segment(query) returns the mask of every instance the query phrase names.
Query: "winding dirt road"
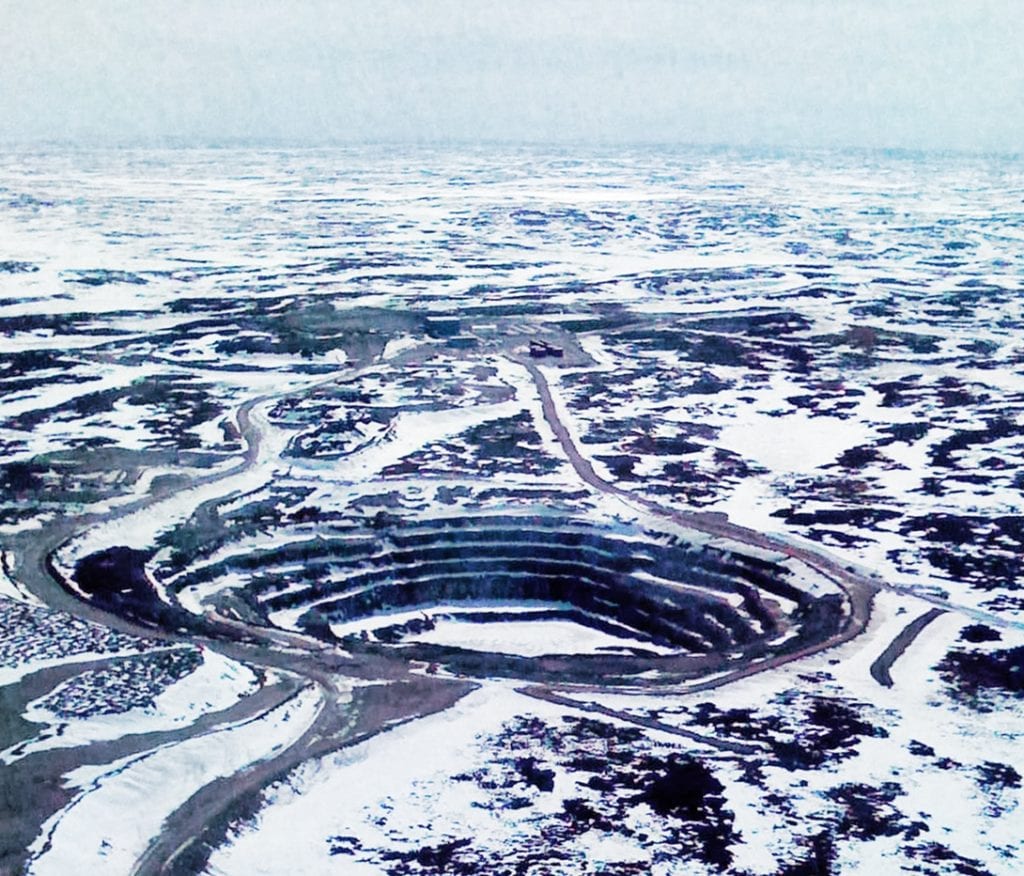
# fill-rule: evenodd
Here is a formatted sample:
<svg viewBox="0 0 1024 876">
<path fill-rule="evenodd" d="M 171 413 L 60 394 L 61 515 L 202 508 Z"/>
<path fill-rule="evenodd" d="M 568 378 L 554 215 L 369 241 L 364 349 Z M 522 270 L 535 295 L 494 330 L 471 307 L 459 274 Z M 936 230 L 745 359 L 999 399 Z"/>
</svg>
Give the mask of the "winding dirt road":
<svg viewBox="0 0 1024 876">
<path fill-rule="evenodd" d="M 40 530 L 20 534 L 6 546 L 15 558 L 11 576 L 48 605 L 124 633 L 171 643 L 200 643 L 236 660 L 275 671 L 287 680 L 239 703 L 229 713 L 233 720 L 257 719 L 304 687 L 316 686 L 321 705 L 314 719 L 293 744 L 227 778 L 208 783 L 171 814 L 132 871 L 140 875 L 197 872 L 229 823 L 251 809 L 263 789 L 304 762 L 369 738 L 391 726 L 448 708 L 477 685 L 470 682 L 413 674 L 403 661 L 380 655 L 353 657 L 316 641 L 244 624 L 214 615 L 196 619 L 196 629 L 187 634 L 152 628 L 106 611 L 77 595 L 51 560 L 60 547 L 98 524 L 117 521 L 144 511 L 159 512 L 159 504 L 180 493 L 239 476 L 264 463 L 265 436 L 258 408 L 277 398 L 304 394 L 327 384 L 355 379 L 368 366 L 293 389 L 252 399 L 237 409 L 236 418 L 244 446 L 242 461 L 228 470 L 194 479 L 174 493 L 150 495 L 117 508 L 115 512 L 58 519 Z M 844 627 L 824 642 L 748 663 L 728 673 L 673 691 L 690 692 L 721 686 L 839 645 L 861 633 L 868 621 L 873 597 L 883 583 L 859 574 L 823 554 L 729 522 L 724 516 L 666 508 L 603 479 L 578 449 L 558 410 L 545 376 L 533 361 L 509 356 L 529 371 L 540 397 L 545 418 L 580 480 L 592 488 L 689 529 L 794 558 L 836 583 L 845 594 L 848 606 Z M 555 687 L 530 686 L 522 692 L 563 706 L 618 718 L 741 754 L 754 753 L 750 746 L 707 737 L 572 698 Z M 41 789 L 55 786 L 71 767 L 69 750 L 44 769 L 41 760 L 24 765 L 24 782 L 36 781 Z M 120 740 L 73 755 L 99 764 L 123 755 L 124 747 L 140 752 L 155 739 L 139 738 L 118 748 Z M 22 858 L 9 848 L 0 866 L 20 871 L 31 828 L 22 805 L 16 835 Z M 37 826 L 66 803 L 66 796 L 41 794 L 30 806 L 30 818 Z M 160 738 L 161 743 L 188 738 L 208 730 L 210 719 Z M 341 678 L 358 678 L 370 683 L 350 690 Z M 0 820 L 14 819 L 13 807 L 26 801 L 17 797 Z"/>
<path fill-rule="evenodd" d="M 14 559 L 8 570 L 17 583 L 51 607 L 128 635 L 175 644 L 200 644 L 233 659 L 276 672 L 293 681 L 265 687 L 222 714 L 206 716 L 182 730 L 91 745 L 87 748 L 46 752 L 19 762 L 14 790 L 0 802 L 0 867 L 5 872 L 21 872 L 27 863 L 26 850 L 44 821 L 69 802 L 70 792 L 61 789 L 64 774 L 82 763 L 100 764 L 200 735 L 218 718 L 239 722 L 255 720 L 282 704 L 304 686 L 314 685 L 320 692 L 320 708 L 310 725 L 293 744 L 229 777 L 206 785 L 172 813 L 132 871 L 140 875 L 196 872 L 238 808 L 239 800 L 251 799 L 269 784 L 305 761 L 357 743 L 398 724 L 448 708 L 477 685 L 473 683 L 412 675 L 405 663 L 382 656 L 354 658 L 297 635 L 282 641 L 280 632 L 208 616 L 195 619 L 195 629 L 186 634 L 145 625 L 110 612 L 81 597 L 62 576 L 51 558 L 61 547 L 97 525 L 122 520 L 144 511 L 158 512 L 160 504 L 181 493 L 245 474 L 261 462 L 266 438 L 257 408 L 278 398 L 305 394 L 325 385 L 352 380 L 373 366 L 364 366 L 299 388 L 257 397 L 242 404 L 235 415 L 245 450 L 239 464 L 222 472 L 194 478 L 173 493 L 162 492 L 122 505 L 111 513 L 60 518 L 42 529 L 14 535 L 5 547 Z M 340 677 L 375 682 L 347 693 L 339 684 Z M 40 792 L 28 800 L 23 789 L 32 786 Z M 110 665 L 113 659 L 99 659 L 95 666 Z"/>
<path fill-rule="evenodd" d="M 591 486 L 659 516 L 668 518 L 687 528 L 739 542 L 747 545 L 781 553 L 800 561 L 841 586 L 850 598 L 855 623 L 859 621 L 861 612 L 870 613 L 870 603 L 875 592 L 883 589 L 926 602 L 944 611 L 953 612 L 999 627 L 1024 630 L 1024 623 L 966 605 L 917 589 L 885 581 L 879 577 L 864 575 L 820 550 L 791 543 L 780 535 L 763 533 L 729 522 L 724 514 L 683 511 L 669 508 L 616 486 L 598 475 L 589 461 L 579 453 L 571 434 L 561 419 L 546 377 L 534 362 L 523 356 L 507 357 L 526 368 L 536 384 L 542 403 L 545 418 L 580 478 Z"/>
<path fill-rule="evenodd" d="M 683 527 L 760 549 L 781 553 L 803 563 L 842 588 L 848 601 L 849 611 L 843 629 L 823 642 L 749 666 L 706 684 L 716 686 L 802 658 L 850 640 L 864 630 L 869 619 L 873 597 L 881 587 L 879 582 L 856 573 L 828 557 L 757 531 L 731 523 L 722 515 L 684 511 L 668 508 L 619 487 L 598 475 L 589 460 L 580 453 L 569 430 L 561 419 L 546 377 L 535 363 L 523 358 L 513 358 L 528 370 L 538 390 L 545 419 L 552 430 L 570 463 L 582 481 L 595 489 L 616 497 L 634 507 L 670 520 Z M 708 688 L 697 685 L 694 690 Z"/>
</svg>

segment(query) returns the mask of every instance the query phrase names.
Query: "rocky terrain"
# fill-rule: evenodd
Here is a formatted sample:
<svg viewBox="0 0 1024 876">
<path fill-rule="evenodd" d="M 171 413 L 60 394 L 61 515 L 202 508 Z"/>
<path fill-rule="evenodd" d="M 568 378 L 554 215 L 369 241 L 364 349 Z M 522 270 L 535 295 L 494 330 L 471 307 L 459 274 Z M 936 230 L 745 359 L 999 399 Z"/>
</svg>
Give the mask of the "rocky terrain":
<svg viewBox="0 0 1024 876">
<path fill-rule="evenodd" d="M 1012 159 L 858 153 L 794 155 L 629 149 L 574 157 L 533 149 L 494 153 L 198 150 L 4 154 L 0 167 L 0 871 L 32 873 L 640 874 L 1016 873 L 1021 871 L 1024 632 L 1022 166 Z"/>
</svg>

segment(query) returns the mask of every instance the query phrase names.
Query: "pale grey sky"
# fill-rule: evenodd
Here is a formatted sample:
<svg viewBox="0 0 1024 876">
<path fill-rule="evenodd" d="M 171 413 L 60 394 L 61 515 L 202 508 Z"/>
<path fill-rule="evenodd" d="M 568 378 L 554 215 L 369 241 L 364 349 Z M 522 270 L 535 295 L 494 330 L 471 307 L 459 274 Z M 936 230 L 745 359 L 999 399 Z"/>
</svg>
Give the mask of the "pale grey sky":
<svg viewBox="0 0 1024 876">
<path fill-rule="evenodd" d="M 246 139 L 316 143 L 324 141 L 575 141 L 867 146 L 1012 151 L 1024 150 L 1024 0 L 519 0 L 346 0 L 0 0 L 0 141 L 50 139 L 112 143 L 164 138 L 200 142 Z"/>
</svg>

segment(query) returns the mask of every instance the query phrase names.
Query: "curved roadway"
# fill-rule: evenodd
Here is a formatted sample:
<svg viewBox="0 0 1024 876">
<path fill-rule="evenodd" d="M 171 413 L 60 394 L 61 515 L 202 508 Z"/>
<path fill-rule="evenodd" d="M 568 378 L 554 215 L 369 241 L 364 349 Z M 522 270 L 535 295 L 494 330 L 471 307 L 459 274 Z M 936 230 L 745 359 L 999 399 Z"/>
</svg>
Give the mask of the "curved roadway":
<svg viewBox="0 0 1024 876">
<path fill-rule="evenodd" d="M 369 737 L 394 724 L 447 708 L 475 686 L 470 683 L 412 675 L 402 662 L 384 657 L 351 657 L 310 640 L 289 636 L 286 644 L 277 632 L 213 617 L 201 619 L 201 634 L 185 636 L 172 631 L 149 628 L 102 610 L 69 592 L 50 559 L 59 547 L 98 523 L 118 520 L 156 505 L 174 494 L 158 493 L 120 507 L 111 515 L 92 514 L 57 521 L 40 531 L 24 533 L 13 539 L 12 549 L 19 562 L 12 571 L 26 588 L 52 606 L 125 633 L 172 642 L 202 642 L 234 659 L 284 672 L 304 685 L 316 685 L 321 693 L 321 708 L 312 723 L 293 745 L 233 776 L 206 785 L 170 816 L 134 869 L 137 874 L 192 872 L 209 851 L 206 841 L 225 829 L 240 800 L 248 799 L 302 762 Z M 761 660 L 711 680 L 686 688 L 693 691 L 722 685 L 835 646 L 860 634 L 868 620 L 873 596 L 882 585 L 817 552 L 732 523 L 717 515 L 669 509 L 620 488 L 598 475 L 589 461 L 580 454 L 570 433 L 561 420 L 545 376 L 532 361 L 513 358 L 528 369 L 541 398 L 544 416 L 578 476 L 588 485 L 684 527 L 795 558 L 838 584 L 846 594 L 850 609 L 843 629 L 825 641 L 787 654 Z M 237 410 L 237 422 L 245 447 L 243 461 L 228 471 L 193 479 L 179 492 L 245 473 L 260 461 L 264 437 L 253 409 L 275 398 L 306 393 L 320 386 L 358 376 L 362 368 L 294 390 L 261 396 L 245 403 Z M 597 711 L 635 722 L 636 717 L 566 697 L 546 688 L 532 687 L 522 691 L 573 708 Z M 382 682 L 354 689 L 350 703 L 335 679 L 341 674 Z M 267 711 L 266 696 L 251 698 L 249 713 L 254 717 Z M 718 741 L 694 734 L 694 741 L 723 745 Z M 404 685 L 406 696 L 395 696 L 395 683 Z"/>
<path fill-rule="evenodd" d="M 271 758 L 253 763 L 241 772 L 203 787 L 171 815 L 132 871 L 137 875 L 194 872 L 196 860 L 209 852 L 204 839 L 226 827 L 237 801 L 253 795 L 306 760 L 358 742 L 399 723 L 445 709 L 475 687 L 472 683 L 411 675 L 406 664 L 381 656 L 353 658 L 315 641 L 213 617 L 196 618 L 198 631 L 187 635 L 144 625 L 104 610 L 75 594 L 51 560 L 60 547 L 98 524 L 117 521 L 159 505 L 174 495 L 245 473 L 259 463 L 265 439 L 255 408 L 275 398 L 303 394 L 325 385 L 357 377 L 362 369 L 318 381 L 300 389 L 259 396 L 244 403 L 235 414 L 245 449 L 241 463 L 223 472 L 194 478 L 174 492 L 159 492 L 126 504 L 109 514 L 89 514 L 59 519 L 41 530 L 20 533 L 10 540 L 9 548 L 16 561 L 9 572 L 29 591 L 51 607 L 129 635 L 172 643 L 202 644 L 236 660 L 275 670 L 297 681 L 273 696 L 269 687 L 233 706 L 228 716 L 235 722 L 259 718 L 307 684 L 315 685 L 321 693 L 320 711 L 297 740 Z M 11 794 L 12 811 L 0 820 L 21 827 L 0 846 L 9 847 L 2 866 L 16 873 L 24 864 L 24 851 L 35 836 L 28 821 L 38 826 L 70 798 L 56 791 L 37 798 L 35 807 L 20 794 Z M 130 744 L 119 740 L 89 749 L 86 762 L 101 763 L 122 756 L 126 750 L 142 751 L 150 740 L 162 745 L 206 732 L 211 720 L 202 719 L 188 728 Z M 53 787 L 71 767 L 69 750 L 60 758 L 49 757 L 49 768 L 41 769 L 39 760 L 26 763 L 26 775 L 19 783 Z M 337 677 L 343 675 L 381 682 L 354 689 L 351 695 L 339 689 Z M 22 849 L 20 864 L 10 857 L 16 847 Z M 393 684 L 402 684 L 405 695 L 396 695 Z"/>
</svg>

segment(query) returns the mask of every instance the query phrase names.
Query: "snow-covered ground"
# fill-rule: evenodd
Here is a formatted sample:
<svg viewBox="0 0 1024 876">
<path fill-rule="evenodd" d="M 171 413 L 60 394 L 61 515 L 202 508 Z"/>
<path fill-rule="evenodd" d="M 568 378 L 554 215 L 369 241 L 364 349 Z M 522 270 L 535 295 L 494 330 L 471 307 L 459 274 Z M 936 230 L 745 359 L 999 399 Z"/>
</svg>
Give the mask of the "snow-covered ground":
<svg viewBox="0 0 1024 876">
<path fill-rule="evenodd" d="M 527 656 L 538 656 L 546 654 L 575 654 L 608 652 L 630 647 L 645 648 L 656 653 L 663 653 L 669 650 L 635 639 L 621 638 L 568 621 L 511 621 L 483 624 L 441 619 L 437 621 L 434 629 L 406 637 L 406 641 L 457 647 L 473 650 Z"/>
<path fill-rule="evenodd" d="M 955 649 L 976 647 L 1016 659 L 1024 582 L 1024 350 L 1020 206 L 1024 169 L 1018 159 L 842 154 L 793 155 L 647 149 L 552 154 L 526 147 L 514 150 L 86 150 L 0 155 L 0 538 L 41 530 L 60 515 L 104 514 L 166 488 L 166 499 L 91 528 L 57 557 L 66 576 L 81 556 L 116 545 L 147 549 L 176 534 L 149 566 L 159 593 L 217 562 L 226 570 L 180 592 L 187 611 L 246 609 L 247 588 L 270 584 L 291 595 L 306 586 L 303 557 L 275 566 L 269 583 L 259 556 L 339 527 L 541 508 L 609 528 L 651 523 L 642 507 L 583 486 L 545 420 L 535 385 L 507 355 L 536 336 L 564 345 L 567 359 L 542 362 L 561 418 L 600 476 L 665 507 L 724 513 L 736 523 L 822 548 L 885 582 L 963 606 L 931 622 L 892 667 L 893 688 L 880 687 L 868 670 L 889 641 L 933 604 L 883 590 L 866 633 L 839 648 L 696 695 L 596 697 L 606 705 L 714 736 L 729 727 L 699 723 L 700 705 L 757 711 L 755 733 L 795 717 L 814 730 L 811 708 L 849 710 L 876 728 L 814 768 L 754 763 L 654 730 L 618 743 L 637 764 L 662 757 L 628 793 L 638 794 L 671 753 L 704 758 L 733 817 L 732 868 L 766 876 L 798 858 L 816 830 L 832 836 L 839 873 L 1021 871 L 1020 691 L 984 690 L 985 712 L 956 695 L 936 665 Z M 586 873 L 632 863 L 655 874 L 704 872 L 706 862 L 663 857 L 667 825 L 640 802 L 618 820 L 635 833 L 595 826 L 566 837 L 566 802 L 613 806 L 559 758 L 571 710 L 527 699 L 502 683 L 489 683 L 453 708 L 305 766 L 267 794 L 268 805 L 213 857 L 211 873 L 382 872 L 384 860 L 471 837 L 490 863 L 531 843 L 545 852 L 564 847 Z M 80 793 L 36 841 L 31 872 L 127 872 L 174 808 L 214 776 L 227 775 L 297 737 L 318 709 L 310 691 L 255 723 L 223 728 L 129 760 L 69 775 Z M 253 690 L 252 672 L 208 651 L 203 664 L 144 707 L 104 717 L 61 719 L 36 702 L 26 716 L 45 725 L 20 754 L 188 725 Z M 15 578 L 0 573 L 0 685 L 41 668 L 161 648 L 35 605 Z M 411 640 L 533 656 L 628 644 L 561 621 L 478 624 L 443 619 Z M 550 726 L 521 749 L 551 767 L 554 790 L 515 786 L 529 805 L 495 808 L 483 782 L 457 780 L 458 772 L 508 769 L 502 726 L 528 715 Z M 457 314 L 479 345 L 459 349 L 423 335 L 422 315 Z M 235 412 L 258 396 L 259 454 L 245 470 Z M 961 628 L 993 619 L 1001 641 L 966 644 Z M 828 588 L 790 563 L 797 586 L 824 597 Z M 866 811 L 885 814 L 891 831 L 865 837 Z M 316 600 L 272 616 L 291 623 Z M 271 397 L 296 402 L 278 417 Z M 209 474 L 221 479 L 174 491 Z"/>
<path fill-rule="evenodd" d="M 253 670 L 212 650 L 204 649 L 202 662 L 199 667 L 155 696 L 152 705 L 112 714 L 99 714 L 70 718 L 56 714 L 42 702 L 30 703 L 23 715 L 24 719 L 44 726 L 36 737 L 5 752 L 0 752 L 0 762 L 6 763 L 39 751 L 80 746 L 101 740 L 116 740 L 125 735 L 178 729 L 189 725 L 202 715 L 227 709 L 240 699 L 254 692 L 259 685 Z M 59 695 L 60 687 L 52 693 Z"/>
<path fill-rule="evenodd" d="M 230 775 L 248 765 L 270 756 L 298 738 L 315 717 L 320 706 L 320 693 L 308 686 L 290 700 L 258 719 L 215 729 L 194 738 L 100 767 L 82 767 L 67 776 L 67 784 L 80 790 L 73 800 L 45 824 L 40 838 L 30 848 L 29 874 L 65 874 L 78 869 L 85 859 L 92 873 L 127 873 L 160 830 L 161 822 L 187 801 L 196 789 L 219 777 Z"/>
<path fill-rule="evenodd" d="M 283 869 L 310 873 L 325 872 L 336 862 L 354 876 L 380 874 L 382 864 L 373 847 L 413 850 L 446 839 L 472 838 L 480 848 L 500 849 L 504 843 L 537 841 L 532 824 L 542 815 L 557 815 L 565 799 L 573 794 L 573 777 L 563 772 L 554 774 L 554 793 L 537 795 L 529 809 L 495 811 L 486 805 L 486 797 L 471 782 L 451 782 L 453 776 L 486 766 L 491 754 L 486 747 L 486 736 L 499 732 L 505 721 L 534 717 L 557 722 L 564 710 L 517 694 L 510 686 L 491 683 L 444 712 L 395 729 L 378 738 L 328 758 L 311 762 L 265 793 L 267 804 L 255 821 L 244 826 L 211 859 L 208 873 L 221 875 L 281 873 Z M 624 846 L 613 839 L 603 844 L 588 836 L 579 851 L 598 872 L 602 862 L 648 859 L 641 842 Z M 331 857 L 331 846 L 345 846 L 342 837 L 358 838 L 359 847 L 341 857 Z"/>
</svg>

